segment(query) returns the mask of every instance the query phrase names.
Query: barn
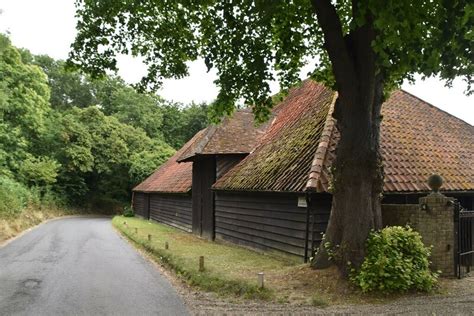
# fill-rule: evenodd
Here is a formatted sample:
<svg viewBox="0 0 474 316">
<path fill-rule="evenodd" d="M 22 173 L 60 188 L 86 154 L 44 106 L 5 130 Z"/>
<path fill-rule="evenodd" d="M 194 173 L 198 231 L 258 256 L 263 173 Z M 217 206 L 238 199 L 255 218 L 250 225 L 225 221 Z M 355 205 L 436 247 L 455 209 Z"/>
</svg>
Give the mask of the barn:
<svg viewBox="0 0 474 316">
<path fill-rule="evenodd" d="M 231 116 L 225 118 L 219 125 L 212 125 L 200 131 L 166 162 L 161 166 L 149 177 L 133 189 L 133 196 L 132 205 L 137 215 L 173 226 L 209 239 L 214 239 L 214 194 L 211 187 L 221 176 L 246 156 L 256 144 L 264 133 L 268 124 L 262 124 L 259 128 L 255 126 L 252 113 L 246 109 L 237 111 Z M 242 136 L 237 139 L 234 135 Z"/>
<path fill-rule="evenodd" d="M 306 258 L 318 246 L 328 221 L 331 205 L 330 188 L 331 184 L 330 167 L 335 157 L 337 142 L 339 137 L 332 114 L 336 96 L 334 92 L 308 79 L 300 86 L 291 90 L 288 96 L 277 108 L 279 112 L 260 143 L 249 155 L 213 185 L 216 195 L 215 209 L 216 219 L 216 237 L 252 247 L 283 252 Z M 466 209 L 474 209 L 474 127 L 402 90 L 393 93 L 382 107 L 381 147 L 385 171 L 384 196 L 382 203 L 399 204 L 417 203 L 419 197 L 426 195 L 430 190 L 426 183 L 427 178 L 434 173 L 442 175 L 445 181 L 443 194 L 457 198 Z"/>
<path fill-rule="evenodd" d="M 337 94 L 312 80 L 305 80 L 298 86 L 290 90 L 288 96 L 274 108 L 268 124 L 256 128 L 250 111 L 241 110 L 218 126 L 212 126 L 199 133 L 170 160 L 175 167 L 169 169 L 175 173 L 183 166 L 187 166 L 187 182 L 188 220 L 186 229 L 206 238 L 225 240 L 243 245 L 268 251 L 276 251 L 307 259 L 319 243 L 327 225 L 331 207 L 331 182 L 330 167 L 335 156 L 337 143 L 339 137 L 332 114 Z M 385 169 L 384 197 L 382 203 L 399 204 L 413 203 L 430 191 L 425 181 L 432 173 L 438 173 L 445 179 L 444 194 L 455 197 L 468 209 L 474 209 L 474 127 L 450 115 L 404 91 L 395 91 L 382 107 L 381 147 Z M 175 224 L 157 214 L 168 212 L 167 206 L 157 209 L 153 218 L 153 196 L 171 195 L 167 188 L 172 186 L 163 178 L 155 177 L 154 186 L 161 186 L 160 192 L 142 189 L 142 183 L 135 188 L 134 201 L 136 208 L 149 205 L 150 217 L 169 224 Z M 167 163 L 155 172 L 167 167 Z"/>
<path fill-rule="evenodd" d="M 192 230 L 192 197 L 191 193 L 192 185 L 192 162 L 182 163 L 177 162 L 178 157 L 184 152 L 198 139 L 204 134 L 205 130 L 201 130 L 178 151 L 165 163 L 157 169 L 154 173 L 133 189 L 132 202 L 133 209 L 137 215 L 144 218 L 158 221 L 189 232 Z"/>
</svg>

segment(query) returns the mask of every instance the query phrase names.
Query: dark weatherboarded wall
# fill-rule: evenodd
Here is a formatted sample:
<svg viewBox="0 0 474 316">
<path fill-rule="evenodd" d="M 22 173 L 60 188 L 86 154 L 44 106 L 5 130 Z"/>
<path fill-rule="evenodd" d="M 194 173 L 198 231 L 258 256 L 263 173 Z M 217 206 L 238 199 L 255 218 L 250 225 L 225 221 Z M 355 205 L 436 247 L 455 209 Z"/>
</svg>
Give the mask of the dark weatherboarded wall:
<svg viewBox="0 0 474 316">
<path fill-rule="evenodd" d="M 216 180 L 216 161 L 215 156 L 206 155 L 198 158 L 193 161 L 192 188 L 192 231 L 193 233 L 211 240 L 214 240 L 214 195 L 211 188 Z"/>
<path fill-rule="evenodd" d="M 217 191 L 215 201 L 215 219 L 216 237 L 240 244 L 265 250 L 275 250 L 302 257 L 304 256 L 304 251 L 306 231 L 306 207 L 298 207 L 298 195 L 286 193 L 244 193 Z M 314 239 L 319 237 L 326 227 L 329 214 L 329 206 L 320 204 L 318 210 L 319 214 L 314 214 L 314 225 L 310 225 L 310 229 L 314 227 Z"/>
<path fill-rule="evenodd" d="M 143 217 L 148 218 L 148 203 L 147 196 L 145 193 L 139 192 L 134 192 L 133 201 L 133 206 L 134 212 L 138 215 Z"/>
<path fill-rule="evenodd" d="M 150 218 L 156 221 L 190 232 L 192 228 L 192 199 L 190 194 L 162 194 L 154 193 L 150 195 Z"/>
</svg>

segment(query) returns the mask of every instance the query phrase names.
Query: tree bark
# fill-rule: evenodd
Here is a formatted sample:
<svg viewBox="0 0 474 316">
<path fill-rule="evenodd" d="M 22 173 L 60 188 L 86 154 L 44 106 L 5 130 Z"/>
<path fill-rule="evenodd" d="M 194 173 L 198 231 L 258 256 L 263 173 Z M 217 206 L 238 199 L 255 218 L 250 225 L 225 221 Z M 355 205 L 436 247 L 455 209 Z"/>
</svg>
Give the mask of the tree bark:
<svg viewBox="0 0 474 316">
<path fill-rule="evenodd" d="M 380 228 L 382 224 L 381 213 L 381 196 L 383 185 L 383 170 L 379 144 L 380 136 L 381 108 L 383 100 L 383 76 L 377 72 L 376 57 L 371 44 L 375 37 L 369 15 L 365 25 L 358 27 L 344 37 L 338 15 L 330 0 L 314 0 L 313 5 L 325 37 L 325 46 L 330 58 L 338 92 L 338 97 L 333 114 L 340 136 L 333 168 L 333 200 L 331 213 L 326 233 L 313 262 L 315 268 L 324 268 L 335 263 L 345 275 L 347 274 L 349 265 L 356 268 L 360 266 L 365 256 L 365 242 L 371 230 Z M 352 7 L 355 15 L 357 11 L 357 4 L 355 0 Z"/>
</svg>

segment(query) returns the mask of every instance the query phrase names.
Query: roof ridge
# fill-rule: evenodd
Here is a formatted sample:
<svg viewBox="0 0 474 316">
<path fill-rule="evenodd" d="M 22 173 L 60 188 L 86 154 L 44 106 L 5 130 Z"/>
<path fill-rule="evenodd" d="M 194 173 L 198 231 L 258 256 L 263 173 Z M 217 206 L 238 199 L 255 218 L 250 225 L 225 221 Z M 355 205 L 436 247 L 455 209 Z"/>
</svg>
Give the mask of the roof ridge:
<svg viewBox="0 0 474 316">
<path fill-rule="evenodd" d="M 401 88 L 397 90 L 406 94 L 407 94 L 412 97 L 415 98 L 423 103 L 427 104 L 427 105 L 432 107 L 436 110 L 445 114 L 446 114 L 451 117 L 462 122 L 462 123 L 466 124 L 471 127 L 474 127 L 474 126 L 460 118 L 444 110 L 425 100 L 424 100 L 417 96 Z M 396 90 L 394 92 L 398 91 Z"/>
<path fill-rule="evenodd" d="M 338 95 L 336 91 L 334 94 L 333 99 L 329 108 L 327 116 L 325 121 L 323 130 L 312 162 L 310 171 L 308 175 L 308 179 L 305 190 L 308 191 L 316 191 L 318 182 L 320 178 L 328 150 L 335 126 L 335 120 L 332 116 L 334 109 L 336 100 Z"/>
</svg>

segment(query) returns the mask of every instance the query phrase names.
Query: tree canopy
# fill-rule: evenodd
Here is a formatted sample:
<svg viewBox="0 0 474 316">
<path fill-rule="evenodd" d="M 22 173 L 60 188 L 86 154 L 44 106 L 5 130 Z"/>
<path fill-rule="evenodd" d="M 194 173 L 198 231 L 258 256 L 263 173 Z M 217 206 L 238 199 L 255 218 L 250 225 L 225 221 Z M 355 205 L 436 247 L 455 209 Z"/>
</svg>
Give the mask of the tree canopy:
<svg viewBox="0 0 474 316">
<path fill-rule="evenodd" d="M 206 105 L 199 106 L 193 105 L 188 106 L 175 104 L 150 93 L 139 93 L 117 76 L 107 76 L 100 80 L 95 80 L 80 72 L 67 70 L 64 62 L 44 55 L 36 56 L 26 50 L 13 47 L 7 36 L 0 35 L 0 181 L 7 184 L 19 182 L 11 188 L 26 186 L 41 193 L 49 192 L 55 194 L 67 203 L 72 203 L 76 206 L 84 206 L 105 199 L 122 203 L 129 200 L 131 188 L 148 176 L 176 151 L 173 147 L 178 148 L 196 132 L 208 125 Z M 164 117 L 172 117 L 165 124 Z"/>
<path fill-rule="evenodd" d="M 356 37 L 359 29 L 370 24 L 374 37 L 369 43 L 377 55 L 376 62 L 377 71 L 383 75 L 389 87 L 400 83 L 418 73 L 428 76 L 438 74 L 449 82 L 456 76 L 464 76 L 470 88 L 474 71 L 472 49 L 474 18 L 474 5 L 468 1 L 368 1 L 315 1 L 305 0 L 285 1 L 263 0 L 215 1 L 143 1 L 138 4 L 118 1 L 99 1 L 77 0 L 78 32 L 69 61 L 96 76 L 103 75 L 108 69 L 117 70 L 116 55 L 129 54 L 142 57 L 148 66 L 148 74 L 141 80 L 141 87 L 155 88 L 165 78 L 180 78 L 188 74 L 187 62 L 203 58 L 208 68 L 216 68 L 218 72 L 217 86 L 221 87 L 217 104 L 224 113 L 242 96 L 248 104 L 254 105 L 257 116 L 267 113 L 269 88 L 268 81 L 276 78 L 273 69 L 284 88 L 299 81 L 298 73 L 308 59 L 316 59 L 313 76 L 330 84 L 336 89 L 345 84 L 352 85 L 355 70 L 345 47 Z"/>
</svg>

